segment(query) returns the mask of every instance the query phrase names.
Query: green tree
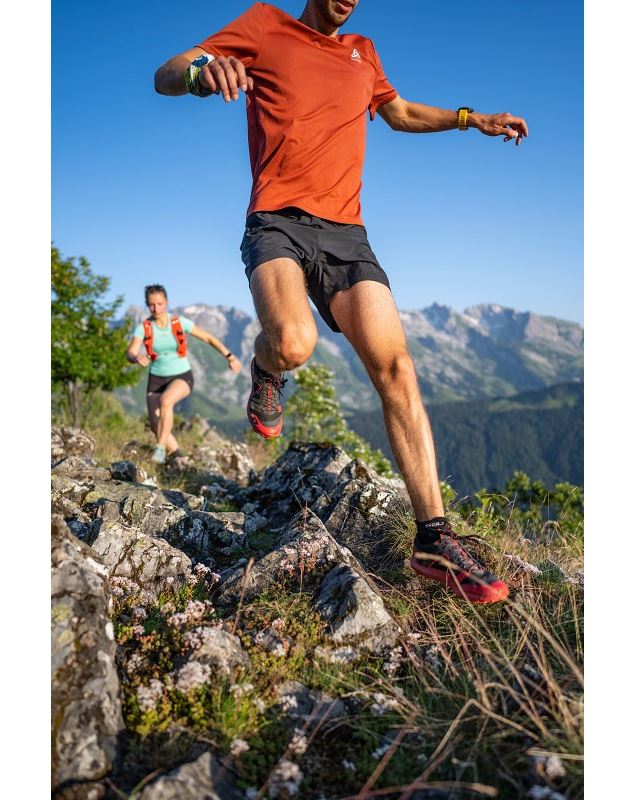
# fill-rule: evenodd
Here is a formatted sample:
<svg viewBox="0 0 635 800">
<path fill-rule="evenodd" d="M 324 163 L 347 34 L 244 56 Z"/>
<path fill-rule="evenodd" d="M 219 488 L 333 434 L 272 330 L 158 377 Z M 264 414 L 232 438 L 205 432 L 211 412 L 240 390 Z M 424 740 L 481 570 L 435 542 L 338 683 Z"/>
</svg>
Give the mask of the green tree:
<svg viewBox="0 0 635 800">
<path fill-rule="evenodd" d="M 298 389 L 286 404 L 285 415 L 287 420 L 285 433 L 289 438 L 305 441 L 328 441 L 340 447 L 351 457 L 361 459 L 381 474 L 387 476 L 393 475 L 390 463 L 379 450 L 374 449 L 356 433 L 349 429 L 340 408 L 333 383 L 334 373 L 322 364 L 313 364 L 295 372 L 295 379 Z"/>
<path fill-rule="evenodd" d="M 109 303 L 103 298 L 110 285 L 110 278 L 93 274 L 85 257 L 63 259 L 57 247 L 51 246 L 52 318 L 52 357 L 51 369 L 53 396 L 61 398 L 72 425 L 84 424 L 89 413 L 94 395 L 99 390 L 111 391 L 117 387 L 136 383 L 140 375 L 125 361 L 124 357 L 130 326 L 113 327 L 117 311 L 123 301 L 122 296 Z"/>
</svg>

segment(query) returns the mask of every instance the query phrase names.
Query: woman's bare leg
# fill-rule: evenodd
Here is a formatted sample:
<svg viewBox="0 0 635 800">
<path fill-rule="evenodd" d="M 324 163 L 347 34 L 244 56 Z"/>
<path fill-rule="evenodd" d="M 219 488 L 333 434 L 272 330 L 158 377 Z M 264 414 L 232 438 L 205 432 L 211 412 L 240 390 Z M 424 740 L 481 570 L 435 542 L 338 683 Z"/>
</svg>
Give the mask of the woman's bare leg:
<svg viewBox="0 0 635 800">
<path fill-rule="evenodd" d="M 178 443 L 172 433 L 174 418 L 174 406 L 189 395 L 191 391 L 187 382 L 181 379 L 174 379 L 167 387 L 162 394 L 161 398 L 160 415 L 157 436 L 159 445 L 163 445 L 166 449 L 172 452 L 178 448 Z"/>
</svg>

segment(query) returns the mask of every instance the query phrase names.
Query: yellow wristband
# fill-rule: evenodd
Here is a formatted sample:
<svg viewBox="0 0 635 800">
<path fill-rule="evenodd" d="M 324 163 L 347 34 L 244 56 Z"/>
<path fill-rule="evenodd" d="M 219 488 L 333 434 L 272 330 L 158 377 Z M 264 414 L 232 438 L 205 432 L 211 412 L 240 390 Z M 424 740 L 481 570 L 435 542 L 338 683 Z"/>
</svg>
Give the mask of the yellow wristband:
<svg viewBox="0 0 635 800">
<path fill-rule="evenodd" d="M 459 130 L 467 130 L 468 126 L 467 122 L 468 114 L 474 111 L 474 109 L 469 107 L 460 107 L 457 112 L 458 115 L 457 124 Z"/>
</svg>

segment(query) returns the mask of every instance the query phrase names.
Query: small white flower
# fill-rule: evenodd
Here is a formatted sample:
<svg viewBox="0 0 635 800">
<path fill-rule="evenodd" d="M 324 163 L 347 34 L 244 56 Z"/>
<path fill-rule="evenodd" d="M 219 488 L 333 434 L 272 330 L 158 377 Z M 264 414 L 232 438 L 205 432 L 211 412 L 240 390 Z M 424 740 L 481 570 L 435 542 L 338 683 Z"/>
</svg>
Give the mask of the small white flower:
<svg viewBox="0 0 635 800">
<path fill-rule="evenodd" d="M 282 758 L 277 764 L 270 777 L 270 782 L 268 791 L 270 798 L 284 797 L 285 791 L 287 796 L 294 796 L 298 794 L 300 785 L 303 778 L 303 774 L 297 764 Z"/>
<path fill-rule="evenodd" d="M 160 680 L 152 679 L 148 686 L 142 686 L 138 687 L 136 693 L 140 708 L 145 712 L 153 710 L 163 695 L 164 687 L 163 683 Z"/>
<path fill-rule="evenodd" d="M 288 746 L 288 751 L 294 755 L 302 755 L 305 753 L 308 746 L 307 737 L 301 729 L 295 728 L 292 739 Z"/>
<path fill-rule="evenodd" d="M 201 622 L 207 610 L 207 608 L 204 602 L 195 600 L 191 600 L 186 604 L 184 612 L 186 615 L 189 622 L 194 623 Z"/>
<path fill-rule="evenodd" d="M 288 712 L 292 709 L 296 709 L 298 705 L 297 698 L 293 695 L 284 695 L 281 699 L 280 704 L 284 712 Z"/>
<path fill-rule="evenodd" d="M 239 757 L 242 753 L 250 750 L 250 746 L 244 739 L 236 738 L 232 740 L 230 747 L 230 754 L 234 757 Z"/>
<path fill-rule="evenodd" d="M 345 759 L 341 762 L 344 769 L 351 772 L 356 772 L 356 765 L 352 762 Z"/>
<path fill-rule="evenodd" d="M 190 661 L 177 672 L 175 686 L 180 692 L 185 693 L 201 687 L 208 681 L 211 673 L 211 669 L 209 665 L 203 664 L 197 661 Z"/>
<path fill-rule="evenodd" d="M 146 609 L 142 606 L 137 606 L 132 608 L 132 614 L 133 618 L 137 621 L 142 621 L 146 619 L 147 613 Z"/>
<path fill-rule="evenodd" d="M 187 622 L 188 618 L 186 614 L 182 612 L 177 612 L 168 617 L 167 621 L 169 625 L 176 628 L 180 628 L 184 626 Z"/>
<path fill-rule="evenodd" d="M 132 676 L 143 667 L 143 659 L 139 653 L 133 653 L 128 660 L 125 667 L 125 672 L 130 676 Z"/>
</svg>

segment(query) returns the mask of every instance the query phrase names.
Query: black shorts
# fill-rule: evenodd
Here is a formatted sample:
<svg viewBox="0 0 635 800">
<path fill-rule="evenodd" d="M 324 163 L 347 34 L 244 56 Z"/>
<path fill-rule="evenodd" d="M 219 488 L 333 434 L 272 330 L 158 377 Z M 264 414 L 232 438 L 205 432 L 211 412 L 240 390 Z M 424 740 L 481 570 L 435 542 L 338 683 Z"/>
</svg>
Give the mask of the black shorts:
<svg viewBox="0 0 635 800">
<path fill-rule="evenodd" d="M 303 269 L 308 293 L 319 313 L 330 329 L 336 332 L 340 331 L 330 311 L 329 305 L 335 293 L 364 280 L 373 280 L 390 288 L 388 277 L 380 265 L 368 242 L 366 230 L 362 225 L 337 223 L 310 215 L 298 208 L 289 207 L 273 212 L 255 212 L 248 216 L 241 246 L 242 260 L 246 267 L 245 272 L 250 281 L 253 272 L 259 265 L 276 258 L 286 257 L 296 262 Z"/>
<path fill-rule="evenodd" d="M 167 387 L 170 383 L 177 379 L 184 380 L 188 385 L 191 392 L 193 388 L 194 380 L 192 369 L 180 374 L 169 376 L 161 376 L 149 374 L 147 389 L 147 394 L 161 394 Z"/>
</svg>

